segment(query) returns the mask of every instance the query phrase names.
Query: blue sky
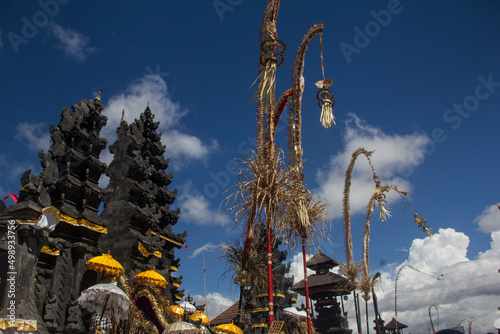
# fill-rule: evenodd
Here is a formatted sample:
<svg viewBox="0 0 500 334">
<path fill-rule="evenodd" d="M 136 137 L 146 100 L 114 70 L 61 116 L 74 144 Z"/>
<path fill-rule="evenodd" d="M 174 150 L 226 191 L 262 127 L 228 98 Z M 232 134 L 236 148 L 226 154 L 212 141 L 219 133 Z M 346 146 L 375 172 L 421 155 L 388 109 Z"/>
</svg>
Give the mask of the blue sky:
<svg viewBox="0 0 500 334">
<path fill-rule="evenodd" d="M 303 137 L 306 183 L 313 192 L 330 203 L 332 243 L 322 242 L 322 250 L 336 260 L 344 260 L 340 201 L 345 171 L 351 152 L 359 146 L 375 151 L 372 161 L 382 181 L 410 191 L 409 202 L 437 235 L 430 240 L 414 225 L 411 212 L 398 197 L 388 197 L 392 218 L 385 222 L 373 218 L 370 251 L 371 270 L 384 272 L 381 295 L 386 322 L 394 315 L 394 281 L 397 268 L 405 262 L 434 276 L 457 272 L 471 280 L 463 282 L 449 278 L 446 286 L 424 286 L 417 273 L 400 274 L 399 282 L 411 301 L 412 289 L 439 289 L 440 300 L 417 298 L 411 314 L 401 313 L 405 303 L 399 305 L 400 320 L 414 326 L 412 332 L 428 327 L 427 307 L 432 303 L 440 306 L 441 325 L 454 325 L 464 318 L 475 317 L 485 323 L 484 333 L 499 315 L 494 297 L 500 293 L 498 273 L 500 248 L 499 175 L 500 38 L 499 3 L 495 1 L 326 1 L 282 1 L 277 27 L 279 37 L 287 46 L 284 65 L 278 68 L 277 95 L 291 86 L 291 68 L 296 49 L 307 30 L 315 23 L 324 22 L 323 49 L 326 76 L 332 79 L 337 127 L 322 129 L 314 82 L 321 79 L 319 40 L 312 41 L 305 58 L 305 90 L 303 98 Z M 224 265 L 217 263 L 214 247 L 230 237 L 230 217 L 217 216 L 227 188 L 236 182 L 234 167 L 254 145 L 256 106 L 249 102 L 254 92 L 259 52 L 258 30 L 265 1 L 248 0 L 119 2 L 45 0 L 1 2 L 0 7 L 0 78 L 3 120 L 0 124 L 0 194 L 18 193 L 20 175 L 27 169 L 41 172 L 37 151 L 49 147 L 49 125 L 59 123 L 61 108 L 95 97 L 100 86 L 108 124 L 101 134 L 113 143 L 122 108 L 130 122 L 144 110 L 148 100 L 160 126 L 174 178 L 172 185 L 180 191 L 175 204 L 182 208 L 181 218 L 174 231 L 188 231 L 188 251 L 179 250 L 184 289 L 193 295 L 203 295 L 201 240 L 206 245 L 207 285 L 213 314 L 238 298 L 230 289 L 231 281 L 218 281 Z M 360 158 L 353 182 L 352 202 L 354 250 L 359 258 L 365 207 L 372 192 L 368 164 Z M 286 130 L 277 133 L 277 142 L 285 149 Z M 108 163 L 113 159 L 107 149 L 100 158 Z"/>
</svg>

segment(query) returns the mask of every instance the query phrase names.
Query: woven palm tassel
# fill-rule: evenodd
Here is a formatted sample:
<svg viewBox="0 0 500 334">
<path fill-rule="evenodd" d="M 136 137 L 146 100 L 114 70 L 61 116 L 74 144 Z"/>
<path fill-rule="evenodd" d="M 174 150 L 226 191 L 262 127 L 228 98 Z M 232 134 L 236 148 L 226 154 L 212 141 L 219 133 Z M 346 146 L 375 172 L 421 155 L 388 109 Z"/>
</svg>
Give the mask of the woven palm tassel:
<svg viewBox="0 0 500 334">
<path fill-rule="evenodd" d="M 326 99 L 324 100 L 323 100 L 321 116 L 320 115 L 320 120 L 322 124 L 325 128 L 330 128 L 333 122 L 333 125 L 336 125 L 335 119 L 333 115 L 332 108 L 333 110 L 330 100 Z"/>
<path fill-rule="evenodd" d="M 318 81 L 315 85 L 320 89 L 316 96 L 319 102 L 318 104 L 322 110 L 320 118 L 322 125 L 326 128 L 330 128 L 332 124 L 336 125 L 332 110 L 335 103 L 334 97 L 332 93 L 328 89 L 328 87 L 332 86 L 333 82 L 331 79 L 323 79 L 325 80 Z"/>
</svg>

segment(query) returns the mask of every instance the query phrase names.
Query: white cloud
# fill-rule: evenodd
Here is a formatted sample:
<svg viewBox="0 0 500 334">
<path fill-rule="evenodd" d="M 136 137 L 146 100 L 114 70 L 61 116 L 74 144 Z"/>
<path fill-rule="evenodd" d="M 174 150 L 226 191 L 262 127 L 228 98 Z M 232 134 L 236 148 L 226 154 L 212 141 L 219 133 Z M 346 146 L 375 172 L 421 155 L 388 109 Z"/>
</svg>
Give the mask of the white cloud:
<svg viewBox="0 0 500 334">
<path fill-rule="evenodd" d="M 210 242 L 205 244 L 201 247 L 196 249 L 189 257 L 191 259 L 196 257 L 197 255 L 202 254 L 203 250 L 205 253 L 212 253 L 216 250 L 218 246 Z"/>
<path fill-rule="evenodd" d="M 479 258 L 484 259 L 491 259 L 500 258 L 500 231 L 494 231 L 491 233 L 492 241 L 490 245 L 490 249 L 484 252 L 479 254 Z"/>
<path fill-rule="evenodd" d="M 212 292 L 207 294 L 207 303 L 208 307 L 205 309 L 208 310 L 208 315 L 210 319 L 213 319 L 228 308 L 233 305 L 236 301 L 229 298 L 223 297 L 220 293 L 216 292 Z M 192 296 L 197 305 L 205 304 L 205 297 L 200 295 Z"/>
<path fill-rule="evenodd" d="M 287 262 L 291 263 L 290 264 L 290 270 L 287 276 L 293 276 L 294 278 L 294 284 L 295 284 L 304 279 L 303 255 L 303 253 L 302 252 L 298 252 L 298 253 L 294 255 L 291 259 L 287 259 Z M 311 270 L 308 267 L 307 271 L 308 275 L 314 274 L 315 272 Z M 306 254 L 306 261 L 308 261 L 312 256 L 311 254 Z"/>
<path fill-rule="evenodd" d="M 107 124 L 100 134 L 107 139 L 111 145 L 116 140 L 116 130 L 120 123 L 123 109 L 125 113 L 125 118 L 129 124 L 140 117 L 149 102 L 150 108 L 155 117 L 154 121 L 159 122 L 158 132 L 162 133 L 162 142 L 166 147 L 166 157 L 171 159 L 171 166 L 176 170 L 191 160 L 205 160 L 209 154 L 218 148 L 217 142 L 213 140 L 207 145 L 200 139 L 177 129 L 182 128 L 180 120 L 189 112 L 173 101 L 168 91 L 166 83 L 158 74 L 148 74 L 132 82 L 124 92 L 111 97 L 103 112 L 108 118 Z M 112 155 L 106 150 L 100 157 L 105 163 L 111 163 Z"/>
<path fill-rule="evenodd" d="M 316 192 L 320 197 L 325 199 L 329 202 L 330 218 L 337 218 L 342 216 L 342 200 L 344 185 L 345 173 L 350 161 L 352 153 L 358 148 L 362 147 L 369 151 L 375 151 L 371 159 L 376 172 L 383 184 L 397 185 L 399 190 L 410 190 L 412 185 L 403 177 L 416 166 L 422 163 L 426 152 L 426 146 L 430 144 L 430 139 L 426 134 L 416 133 L 404 135 L 394 134 L 387 134 L 377 128 L 370 126 L 351 113 L 349 118 L 346 122 L 346 132 L 344 138 L 344 146 L 338 154 L 332 156 L 329 163 L 324 170 L 317 171 L 317 181 L 320 187 Z M 367 203 L 374 190 L 374 185 L 369 164 L 364 157 L 360 156 L 356 162 L 351 181 L 350 204 L 351 214 L 365 212 Z M 395 192 L 389 192 L 387 197 L 389 210 L 391 203 L 400 198 Z"/>
<path fill-rule="evenodd" d="M 49 29 L 51 36 L 55 38 L 59 41 L 59 47 L 63 49 L 66 56 L 75 60 L 79 61 L 83 61 L 90 55 L 99 52 L 97 48 L 90 46 L 90 38 L 84 35 L 77 31 L 71 29 L 67 29 L 57 24 L 53 23 L 49 23 L 47 26 Z"/>
<path fill-rule="evenodd" d="M 397 290 L 398 321 L 406 324 L 410 327 L 404 331 L 415 334 L 420 333 L 427 334 L 430 326 L 428 311 L 431 305 L 436 305 L 438 309 L 440 329 L 453 327 L 463 319 L 462 325 L 467 326 L 467 321 L 474 317 L 486 326 L 474 322 L 473 329 L 478 329 L 481 333 L 495 332 L 492 326 L 493 321 L 499 317 L 497 309 L 500 290 L 500 281 L 498 271 L 500 264 L 500 231 L 492 232 L 492 238 L 491 249 L 481 255 L 475 260 L 466 257 L 469 241 L 469 237 L 464 234 L 453 229 L 440 229 L 438 233 L 424 239 L 415 239 L 411 246 L 408 258 L 403 264 L 395 268 L 381 272 L 381 279 L 377 281 L 375 288 L 378 300 L 378 307 L 383 319 L 388 323 L 395 315 L 395 300 L 394 295 L 396 274 L 402 265 L 407 265 L 400 272 L 398 277 Z M 352 307 L 352 297 L 346 303 L 349 309 L 349 320 L 350 328 L 355 329 L 354 311 Z M 437 331 L 437 313 L 432 308 L 433 320 Z M 373 320 L 373 310 L 371 300 L 369 306 L 369 318 Z M 364 305 L 361 314 L 365 320 Z"/>
<path fill-rule="evenodd" d="M 23 122 L 18 124 L 16 128 L 17 132 L 15 136 L 16 140 L 23 142 L 27 145 L 30 150 L 37 152 L 41 149 L 48 151 L 50 144 L 50 133 L 43 128 L 45 125 L 42 123 L 31 123 Z"/>
<path fill-rule="evenodd" d="M 411 265 L 419 268 L 424 271 L 439 270 L 439 267 L 444 264 L 448 266 L 461 262 L 468 261 L 466 254 L 469 243 L 469 239 L 463 232 L 457 232 L 451 228 L 446 229 L 439 229 L 439 232 L 432 237 L 428 237 L 424 239 L 414 239 L 411 245 L 407 263 Z"/>
<path fill-rule="evenodd" d="M 181 185 L 180 195 L 177 200 L 181 209 L 181 219 L 185 222 L 190 222 L 201 225 L 225 225 L 229 223 L 229 218 L 222 213 L 219 213 L 211 207 L 210 201 L 202 194 L 192 189 L 192 183 L 189 181 L 182 186 Z"/>
<path fill-rule="evenodd" d="M 486 233 L 491 233 L 491 232 L 500 230 L 500 211 L 498 206 L 500 203 L 486 207 L 484 210 L 473 222 L 478 225 L 480 230 Z"/>
<path fill-rule="evenodd" d="M 207 157 L 207 153 L 214 150 L 218 149 L 218 143 L 216 140 L 212 139 L 209 145 L 204 144 L 199 138 L 188 134 L 182 133 L 176 130 L 172 130 L 165 133 L 165 141 L 169 146 L 168 152 L 170 156 L 174 156 L 174 157 L 182 155 L 189 159 L 194 159 L 203 160 Z"/>
</svg>

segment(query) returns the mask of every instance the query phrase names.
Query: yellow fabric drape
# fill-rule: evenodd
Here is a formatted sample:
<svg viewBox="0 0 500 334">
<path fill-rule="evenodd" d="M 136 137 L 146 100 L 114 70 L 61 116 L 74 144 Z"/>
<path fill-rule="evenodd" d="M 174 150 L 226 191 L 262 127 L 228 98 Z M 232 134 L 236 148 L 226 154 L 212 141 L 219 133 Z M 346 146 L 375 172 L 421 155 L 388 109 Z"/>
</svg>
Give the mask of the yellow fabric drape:
<svg viewBox="0 0 500 334">
<path fill-rule="evenodd" d="M 59 256 L 60 254 L 60 250 L 50 248 L 48 245 L 44 245 L 41 249 L 41 252 L 50 255 L 55 256 Z"/>
<path fill-rule="evenodd" d="M 156 257 L 161 258 L 161 255 L 162 256 L 160 251 L 149 252 L 139 240 L 138 244 L 138 248 L 142 255 L 146 257 L 147 258 L 151 256 L 155 256 Z"/>
<path fill-rule="evenodd" d="M 66 215 L 62 214 L 60 216 L 61 221 L 62 221 L 71 225 L 75 226 L 84 227 L 102 234 L 106 234 L 107 232 L 107 228 L 96 224 L 94 224 L 82 218 L 80 219 L 76 219 Z"/>
<path fill-rule="evenodd" d="M 18 332 L 19 331 L 37 331 L 37 322 L 34 320 L 20 320 L 0 319 L 0 330 L 5 330 L 8 328 L 16 328 Z"/>
<path fill-rule="evenodd" d="M 159 234 L 160 237 L 172 243 L 181 247 L 183 246 L 183 243 L 177 241 L 167 237 L 161 234 Z M 158 234 L 157 232 L 151 231 L 152 235 L 158 235 Z"/>
</svg>

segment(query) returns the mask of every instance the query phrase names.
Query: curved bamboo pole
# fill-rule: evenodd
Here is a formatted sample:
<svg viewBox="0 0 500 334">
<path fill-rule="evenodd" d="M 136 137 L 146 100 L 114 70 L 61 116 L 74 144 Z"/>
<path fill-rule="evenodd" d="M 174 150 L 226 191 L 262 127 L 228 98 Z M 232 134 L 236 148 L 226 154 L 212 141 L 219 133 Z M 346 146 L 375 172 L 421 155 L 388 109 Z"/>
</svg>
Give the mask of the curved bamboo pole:
<svg viewBox="0 0 500 334">
<path fill-rule="evenodd" d="M 381 217 L 382 221 L 391 216 L 384 206 L 385 202 L 385 193 L 393 190 L 402 196 L 407 194 L 407 192 L 399 191 L 396 186 L 392 185 L 380 186 L 380 182 L 377 175 L 374 173 L 374 177 L 376 185 L 375 191 L 368 202 L 362 244 L 362 262 L 361 260 L 362 271 L 361 288 L 364 293 L 362 297 L 367 302 L 370 298 L 370 293 L 372 281 L 369 275 L 369 254 L 370 232 L 371 219 L 375 206 L 376 202 L 378 202 L 381 210 Z"/>
<path fill-rule="evenodd" d="M 304 88 L 304 78 L 303 80 L 304 62 L 305 54 L 309 45 L 313 38 L 321 34 L 324 28 L 323 22 L 312 26 L 304 36 L 295 57 L 292 73 L 292 98 L 290 106 L 289 118 L 288 139 L 290 165 L 293 167 L 297 167 L 297 172 L 300 178 L 301 177 L 302 171 L 302 159 L 301 136 L 301 108 L 302 96 Z"/>
<path fill-rule="evenodd" d="M 344 229 L 344 237 L 346 261 L 345 269 L 345 273 L 353 285 L 359 272 L 359 268 L 354 264 L 353 255 L 353 249 L 351 229 L 350 208 L 350 192 L 352 173 L 357 157 L 362 154 L 369 158 L 374 151 L 368 151 L 363 148 L 359 148 L 353 152 L 351 158 L 350 163 L 346 171 L 344 186 L 343 201 Z"/>
<path fill-rule="evenodd" d="M 439 329 L 439 311 L 438 307 L 434 304 L 433 304 L 429 306 L 428 311 L 430 321 L 433 334 L 435 334 L 436 330 L 435 331 L 433 320 L 432 321 L 431 309 L 433 306 L 436 310 L 437 314 L 437 329 Z"/>
<path fill-rule="evenodd" d="M 485 326 L 482 322 L 477 319 L 473 317 L 471 318 L 470 318 L 468 326 L 468 333 L 471 334 L 472 334 L 472 325 L 473 321 L 479 322 L 484 328 Z"/>
<path fill-rule="evenodd" d="M 426 273 L 407 264 L 403 264 L 398 270 L 395 281 L 395 310 L 396 330 L 396 334 L 398 330 L 397 314 L 398 316 L 397 299 L 397 284 L 400 272 L 405 268 L 407 267 L 414 270 L 415 271 L 421 273 L 430 277 L 435 278 L 439 280 L 443 280 L 441 278 L 432 276 L 427 273 Z"/>
<path fill-rule="evenodd" d="M 302 95 L 304 87 L 303 78 L 304 63 L 305 53 L 312 39 L 322 33 L 325 24 L 321 23 L 312 26 L 303 38 L 295 57 L 292 74 L 292 86 L 291 90 L 287 90 L 285 94 L 290 91 L 291 101 L 289 116 L 288 141 L 289 151 L 289 165 L 295 170 L 297 179 L 299 183 L 299 187 L 301 187 L 303 178 L 302 169 L 302 162 L 301 135 L 301 105 Z M 296 231 L 301 234 L 302 240 L 303 260 L 306 295 L 306 309 L 308 333 L 312 332 L 310 312 L 309 290 L 307 277 L 306 250 L 305 243 L 308 236 L 307 233 Z M 308 210 L 303 210 L 306 216 Z M 282 107 L 280 102 L 277 107 Z M 303 217 L 308 221 L 309 217 Z"/>
<path fill-rule="evenodd" d="M 355 310 L 358 329 L 358 332 L 361 333 L 361 329 L 359 309 L 356 305 L 355 281 L 359 273 L 359 266 L 354 263 L 353 256 L 353 249 L 351 229 L 350 208 L 350 190 L 352 174 L 355 162 L 359 155 L 364 154 L 368 160 L 373 152 L 368 151 L 363 148 L 359 148 L 353 152 L 351 158 L 350 163 L 346 171 L 346 175 L 344 185 L 343 203 L 344 225 L 344 237 L 346 256 L 346 263 L 343 267 L 344 272 L 353 288 L 353 293 L 355 304 Z"/>
</svg>

